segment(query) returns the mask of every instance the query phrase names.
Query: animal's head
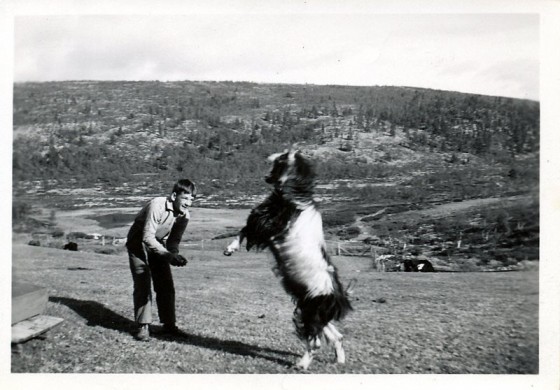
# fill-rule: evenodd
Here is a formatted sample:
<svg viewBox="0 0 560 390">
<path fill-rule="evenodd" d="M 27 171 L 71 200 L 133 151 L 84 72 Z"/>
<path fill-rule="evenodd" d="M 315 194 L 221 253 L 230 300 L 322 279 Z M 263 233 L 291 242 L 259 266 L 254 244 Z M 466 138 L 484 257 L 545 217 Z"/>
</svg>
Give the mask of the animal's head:
<svg viewBox="0 0 560 390">
<path fill-rule="evenodd" d="M 277 188 L 285 192 L 312 193 L 313 189 L 315 176 L 316 176 L 313 165 L 310 160 L 303 156 L 302 151 L 291 150 L 281 153 L 277 153 L 268 157 L 268 161 L 272 162 L 272 167 L 270 172 L 265 179 L 267 183 L 272 184 Z"/>
</svg>

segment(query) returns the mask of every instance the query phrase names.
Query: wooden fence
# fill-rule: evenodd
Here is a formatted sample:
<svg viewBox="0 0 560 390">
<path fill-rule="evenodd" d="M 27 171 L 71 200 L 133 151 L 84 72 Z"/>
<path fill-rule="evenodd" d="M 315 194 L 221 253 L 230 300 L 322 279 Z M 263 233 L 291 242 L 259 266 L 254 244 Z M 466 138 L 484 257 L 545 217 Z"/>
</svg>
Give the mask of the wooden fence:
<svg viewBox="0 0 560 390">
<path fill-rule="evenodd" d="M 356 242 L 332 241 L 326 241 L 327 251 L 331 256 L 347 256 L 366 257 L 371 259 L 371 267 L 379 272 L 393 271 L 398 268 L 399 262 L 394 255 L 391 255 L 389 249 L 364 243 Z M 191 242 L 182 242 L 180 247 L 186 250 L 215 251 L 223 251 L 231 242 L 234 238 L 214 240 L 206 240 Z"/>
<path fill-rule="evenodd" d="M 337 256 L 349 256 L 370 257 L 374 257 L 380 254 L 386 253 L 387 249 L 364 243 L 356 242 L 332 241 L 326 241 L 327 251 L 330 255 Z M 222 251 L 232 242 L 233 237 L 227 239 L 192 241 L 183 241 L 181 244 L 181 248 L 205 251 Z"/>
</svg>

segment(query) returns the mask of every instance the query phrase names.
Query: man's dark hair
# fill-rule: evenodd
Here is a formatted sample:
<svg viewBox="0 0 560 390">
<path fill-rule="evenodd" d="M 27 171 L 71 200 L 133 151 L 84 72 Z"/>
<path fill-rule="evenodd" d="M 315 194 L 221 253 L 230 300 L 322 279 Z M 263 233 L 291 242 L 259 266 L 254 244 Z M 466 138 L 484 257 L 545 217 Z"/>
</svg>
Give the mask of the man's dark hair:
<svg viewBox="0 0 560 390">
<path fill-rule="evenodd" d="M 197 190 L 196 186 L 194 183 L 187 179 L 181 179 L 176 182 L 173 188 L 173 192 L 174 192 L 178 195 L 185 193 L 191 194 L 196 197 Z"/>
</svg>

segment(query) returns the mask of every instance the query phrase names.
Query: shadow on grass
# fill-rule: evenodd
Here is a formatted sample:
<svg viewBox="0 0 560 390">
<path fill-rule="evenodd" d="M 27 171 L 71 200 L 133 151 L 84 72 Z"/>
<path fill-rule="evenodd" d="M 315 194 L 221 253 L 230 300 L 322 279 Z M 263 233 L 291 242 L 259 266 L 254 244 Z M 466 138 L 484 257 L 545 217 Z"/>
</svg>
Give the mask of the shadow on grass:
<svg viewBox="0 0 560 390">
<path fill-rule="evenodd" d="M 80 300 L 71 298 L 51 296 L 48 301 L 61 304 L 66 306 L 88 321 L 87 326 L 101 326 L 108 329 L 120 331 L 126 333 L 131 333 L 135 330 L 136 326 L 135 322 L 121 315 L 114 312 L 98 302 L 92 301 Z"/>
<path fill-rule="evenodd" d="M 282 351 L 253 345 L 231 340 L 223 340 L 216 338 L 203 336 L 182 332 L 176 335 L 153 334 L 152 338 L 181 343 L 228 353 L 239 355 L 265 359 L 275 363 L 289 367 L 293 366 L 293 363 L 278 356 L 299 356 L 292 352 Z M 131 334 L 136 330 L 136 323 L 133 321 L 114 312 L 98 302 L 81 300 L 71 298 L 51 296 L 48 301 L 65 305 L 82 317 L 87 320 L 87 326 L 101 326 L 105 328 Z"/>
<path fill-rule="evenodd" d="M 179 335 L 160 335 L 156 334 L 151 337 L 168 341 L 173 341 L 195 346 L 238 355 L 265 359 L 278 364 L 288 367 L 294 366 L 292 362 L 277 356 L 294 357 L 299 356 L 292 352 L 278 350 L 244 343 L 239 341 L 227 340 L 181 332 Z"/>
</svg>

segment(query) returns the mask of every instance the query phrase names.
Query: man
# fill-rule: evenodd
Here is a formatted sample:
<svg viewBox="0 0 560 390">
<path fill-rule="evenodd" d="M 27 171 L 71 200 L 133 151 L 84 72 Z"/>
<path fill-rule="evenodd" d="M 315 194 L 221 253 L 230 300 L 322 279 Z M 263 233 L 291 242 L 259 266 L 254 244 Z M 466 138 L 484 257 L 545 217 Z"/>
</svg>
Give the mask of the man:
<svg viewBox="0 0 560 390">
<path fill-rule="evenodd" d="M 132 274 L 134 288 L 133 297 L 135 320 L 138 326 L 135 338 L 147 342 L 151 336 L 149 326 L 152 322 L 152 298 L 151 283 L 153 282 L 159 318 L 163 324 L 162 333 L 177 334 L 175 311 L 175 290 L 170 265 L 181 267 L 187 265 L 187 260 L 179 254 L 179 244 L 190 218 L 189 208 L 196 196 L 196 185 L 187 179 L 183 179 L 176 182 L 171 193 L 168 197 L 156 197 L 146 204 L 137 215 L 128 233 L 126 246 L 128 251 L 130 267 Z"/>
</svg>

